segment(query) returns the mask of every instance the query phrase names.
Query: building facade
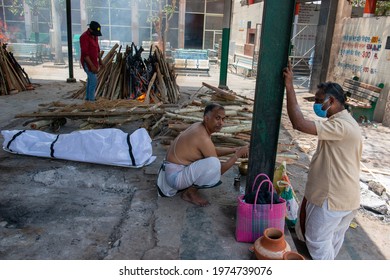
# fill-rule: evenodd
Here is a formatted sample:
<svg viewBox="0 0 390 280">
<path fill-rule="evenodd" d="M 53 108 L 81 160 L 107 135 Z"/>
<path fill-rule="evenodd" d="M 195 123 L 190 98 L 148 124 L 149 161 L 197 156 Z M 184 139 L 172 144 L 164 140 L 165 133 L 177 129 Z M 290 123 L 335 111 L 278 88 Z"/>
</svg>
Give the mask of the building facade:
<svg viewBox="0 0 390 280">
<path fill-rule="evenodd" d="M 159 35 L 159 30 L 161 26 L 162 34 L 173 48 L 213 49 L 222 33 L 222 28 L 224 5 L 224 0 L 110 0 L 71 0 L 72 34 L 81 34 L 87 27 L 88 22 L 92 20 L 98 21 L 101 25 L 103 36 L 99 39 L 113 41 L 120 41 L 123 45 L 133 42 L 137 45 L 141 45 L 143 41 L 152 41 Z M 13 0 L 0 0 L 0 27 L 11 42 L 20 42 L 37 41 L 41 43 L 49 43 L 52 30 L 52 24 L 51 1 L 46 0 L 47 5 L 32 7 L 29 2 L 45 3 L 45 1 L 32 1 L 20 0 L 16 6 Z M 60 16 L 61 20 L 61 33 L 63 42 L 66 42 L 67 32 L 65 7 L 62 7 Z M 165 25 L 168 24 L 168 31 L 164 33 Z M 60 1 L 60 5 L 65 5 L 65 1 L 53 0 Z"/>
</svg>

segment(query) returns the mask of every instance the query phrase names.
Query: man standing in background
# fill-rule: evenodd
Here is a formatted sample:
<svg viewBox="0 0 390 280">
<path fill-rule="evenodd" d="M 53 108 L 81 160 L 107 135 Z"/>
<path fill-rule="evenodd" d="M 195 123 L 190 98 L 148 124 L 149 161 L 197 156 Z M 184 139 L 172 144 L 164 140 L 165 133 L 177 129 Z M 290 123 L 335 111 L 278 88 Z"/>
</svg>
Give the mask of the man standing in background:
<svg viewBox="0 0 390 280">
<path fill-rule="evenodd" d="M 101 27 L 99 23 L 95 21 L 91 21 L 88 28 L 80 37 L 80 42 L 81 54 L 80 61 L 83 68 L 87 75 L 86 96 L 86 101 L 95 101 L 95 92 L 97 84 L 97 75 L 99 68 L 99 66 L 103 66 L 100 55 L 100 48 L 98 42 L 98 36 L 102 36 Z"/>
</svg>

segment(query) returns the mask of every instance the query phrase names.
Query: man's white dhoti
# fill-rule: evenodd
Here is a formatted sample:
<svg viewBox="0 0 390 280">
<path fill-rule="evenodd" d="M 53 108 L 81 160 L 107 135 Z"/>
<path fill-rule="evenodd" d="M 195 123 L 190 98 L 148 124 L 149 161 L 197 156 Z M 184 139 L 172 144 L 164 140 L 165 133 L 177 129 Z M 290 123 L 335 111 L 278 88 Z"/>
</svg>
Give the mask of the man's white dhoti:
<svg viewBox="0 0 390 280">
<path fill-rule="evenodd" d="M 173 196 L 180 190 L 193 186 L 197 188 L 210 188 L 219 185 L 221 176 L 221 164 L 218 158 L 214 157 L 208 157 L 194 162 L 189 165 L 183 165 L 171 163 L 165 160 L 160 171 L 157 184 L 159 189 L 164 196 Z"/>
<path fill-rule="evenodd" d="M 332 211 L 328 209 L 328 200 L 326 199 L 321 208 L 307 201 L 306 206 L 306 214 L 304 234 L 304 240 L 311 256 L 315 260 L 334 260 L 338 253 L 343 243 L 345 233 L 356 213 L 356 211 Z M 299 220 L 296 224 L 297 237 L 302 240 L 302 231 Z"/>
</svg>

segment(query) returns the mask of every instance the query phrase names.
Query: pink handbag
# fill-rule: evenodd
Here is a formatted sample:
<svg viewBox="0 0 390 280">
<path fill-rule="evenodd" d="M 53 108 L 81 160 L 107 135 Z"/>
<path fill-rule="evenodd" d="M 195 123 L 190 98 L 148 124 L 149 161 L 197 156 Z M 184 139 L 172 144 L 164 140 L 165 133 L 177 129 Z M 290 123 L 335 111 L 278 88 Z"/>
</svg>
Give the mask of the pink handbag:
<svg viewBox="0 0 390 280">
<path fill-rule="evenodd" d="M 257 175 L 253 184 L 252 189 L 253 192 L 257 180 L 261 175 L 267 178 L 261 181 L 257 190 L 254 202 L 257 201 L 258 194 L 261 187 L 267 181 L 269 185 L 268 191 L 271 192 L 271 204 L 254 204 L 246 203 L 243 199 L 245 195 L 240 195 L 238 198 L 238 203 L 236 217 L 236 240 L 239 242 L 253 242 L 263 235 L 264 229 L 271 227 L 276 228 L 284 232 L 286 209 L 286 202 L 283 198 L 279 198 L 280 203 L 274 205 L 272 198 L 273 198 L 274 188 L 272 182 L 266 174 L 260 173 L 262 174 Z"/>
</svg>

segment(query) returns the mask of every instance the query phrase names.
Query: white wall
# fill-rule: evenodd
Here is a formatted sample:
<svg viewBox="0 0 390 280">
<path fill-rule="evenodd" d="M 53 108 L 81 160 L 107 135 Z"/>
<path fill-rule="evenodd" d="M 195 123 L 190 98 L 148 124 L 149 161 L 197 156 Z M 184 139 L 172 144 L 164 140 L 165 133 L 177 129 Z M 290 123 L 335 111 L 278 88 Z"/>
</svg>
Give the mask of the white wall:
<svg viewBox="0 0 390 280">
<path fill-rule="evenodd" d="M 375 85 L 383 82 L 385 86 L 377 105 L 374 120 L 381 122 L 383 118 L 383 125 L 390 125 L 390 102 L 389 97 L 390 82 L 390 17 L 379 17 L 375 18 L 349 18 L 345 20 L 342 34 L 340 47 L 333 74 L 333 79 L 342 85 L 345 78 L 350 78 L 354 76 L 358 76 L 360 81 Z M 388 49 L 386 49 L 386 42 L 389 44 Z M 389 116 L 385 117 L 386 113 Z"/>
<path fill-rule="evenodd" d="M 262 22 L 263 7 L 264 3 L 263 2 L 257 3 L 251 5 L 247 5 L 241 6 L 240 0 L 234 0 L 232 8 L 232 18 L 230 34 L 230 39 L 231 43 L 235 44 L 235 52 L 243 54 L 244 52 L 244 44 L 246 43 L 247 27 L 247 23 L 251 20 L 251 28 L 256 28 L 256 24 L 261 24 Z"/>
</svg>

